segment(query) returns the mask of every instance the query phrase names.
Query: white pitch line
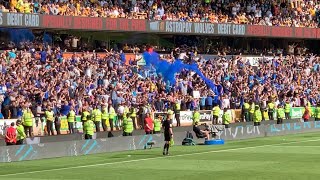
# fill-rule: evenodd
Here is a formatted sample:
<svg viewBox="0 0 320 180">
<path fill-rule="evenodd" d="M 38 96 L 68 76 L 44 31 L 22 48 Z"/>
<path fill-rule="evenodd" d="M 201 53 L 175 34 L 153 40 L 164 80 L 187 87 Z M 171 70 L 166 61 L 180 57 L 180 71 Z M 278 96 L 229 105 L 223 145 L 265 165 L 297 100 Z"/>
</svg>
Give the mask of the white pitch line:
<svg viewBox="0 0 320 180">
<path fill-rule="evenodd" d="M 287 146 L 277 145 L 272 146 L 275 147 L 279 147 L 284 148 L 282 147 L 288 148 L 286 147 L 291 148 L 292 147 L 297 148 L 310 147 L 314 147 L 312 148 L 316 147 L 320 147 L 320 146 L 314 146 L 310 145 L 302 146 L 304 145 L 298 146 Z"/>
<path fill-rule="evenodd" d="M 43 170 L 33 171 L 17 173 L 8 174 L 0 175 L 0 177 L 4 177 L 20 175 L 31 174 L 37 173 L 48 172 L 63 170 L 75 169 L 82 168 L 92 167 L 108 165 L 137 162 L 144 161 L 159 159 L 171 158 L 176 157 L 181 157 L 194 155 L 198 155 L 211 153 L 218 152 L 225 152 L 237 150 L 253 149 L 254 148 L 266 147 L 278 145 L 292 144 L 296 143 L 311 142 L 320 141 L 320 139 L 311 139 L 313 140 L 298 141 L 292 142 L 288 142 L 273 144 L 264 145 L 256 146 L 252 146 L 239 148 L 225 149 L 221 150 L 217 150 L 202 152 L 185 154 L 169 156 L 164 156 L 149 158 L 122 161 L 114 162 L 102 163 L 89 165 L 77 166 L 71 167 L 59 168 Z"/>
</svg>

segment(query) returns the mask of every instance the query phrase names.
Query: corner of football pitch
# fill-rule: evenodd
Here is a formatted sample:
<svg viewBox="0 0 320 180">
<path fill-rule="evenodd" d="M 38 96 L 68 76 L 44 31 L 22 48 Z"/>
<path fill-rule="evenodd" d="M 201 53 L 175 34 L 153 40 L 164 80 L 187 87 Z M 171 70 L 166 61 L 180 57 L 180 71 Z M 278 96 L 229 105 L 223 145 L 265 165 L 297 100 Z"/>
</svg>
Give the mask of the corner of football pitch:
<svg viewBox="0 0 320 180">
<path fill-rule="evenodd" d="M 0 179 L 31 179 L 35 180 L 44 179 L 76 179 L 85 180 L 90 179 L 99 180 L 107 179 L 126 180 L 130 179 L 149 180 L 172 179 L 176 180 L 181 179 L 185 180 L 204 179 L 242 179 L 246 180 L 251 179 L 275 179 L 273 180 L 286 179 L 320 179 L 320 171 L 318 171 L 320 156 L 320 133 L 307 133 L 284 136 L 261 138 L 247 140 L 227 141 L 225 145 L 213 146 L 198 145 L 196 146 L 174 146 L 170 148 L 170 156 L 162 156 L 162 149 L 156 148 L 149 150 L 142 150 L 121 152 L 72 157 L 5 163 L 0 164 Z"/>
</svg>

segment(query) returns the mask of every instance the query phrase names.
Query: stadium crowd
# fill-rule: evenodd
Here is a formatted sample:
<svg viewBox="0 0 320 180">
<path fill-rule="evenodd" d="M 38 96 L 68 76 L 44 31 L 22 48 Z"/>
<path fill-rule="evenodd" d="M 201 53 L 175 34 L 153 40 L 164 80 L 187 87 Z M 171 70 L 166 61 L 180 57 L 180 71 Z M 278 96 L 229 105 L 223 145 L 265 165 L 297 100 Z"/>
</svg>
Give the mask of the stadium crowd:
<svg viewBox="0 0 320 180">
<path fill-rule="evenodd" d="M 177 83 L 174 85 L 164 82 L 159 74 L 142 66 L 137 66 L 137 60 L 131 58 L 127 63 L 123 53 L 111 50 L 99 56 L 95 53 L 85 52 L 81 54 L 74 53 L 71 58 L 64 58 L 62 50 L 58 47 L 47 47 L 38 52 L 34 51 L 20 51 L 12 50 L 1 53 L 0 77 L 1 81 L 0 89 L 1 111 L 5 118 L 19 118 L 23 116 L 23 109 L 30 108 L 36 118 L 41 118 L 46 110 L 52 110 L 55 116 L 68 115 L 72 108 L 77 116 L 86 111 L 90 112 L 95 109 L 104 109 L 116 120 L 111 122 L 111 126 L 120 127 L 121 120 L 126 115 L 130 115 L 135 118 L 134 128 L 145 127 L 145 119 L 153 111 L 161 112 L 171 110 L 177 112 L 187 110 L 205 109 L 211 110 L 215 105 L 219 105 L 221 109 L 229 108 L 236 109 L 242 108 L 245 103 L 254 102 L 262 108 L 266 108 L 269 102 L 273 102 L 276 106 L 284 104 L 289 101 L 292 106 L 304 106 L 308 104 L 315 105 L 320 101 L 319 87 L 320 58 L 311 54 L 264 57 L 257 62 L 252 64 L 240 55 L 229 57 L 221 55 L 213 59 L 207 59 L 194 53 L 188 53 L 177 49 L 170 54 L 162 57 L 171 62 L 182 57 L 186 63 L 197 63 L 200 71 L 216 85 L 218 93 L 217 95 L 204 83 L 202 79 L 192 72 L 184 70 L 176 77 Z M 200 98 L 193 98 L 193 91 L 199 91 Z"/>
<path fill-rule="evenodd" d="M 226 0 L 176 0 L 178 1 L 168 0 L 163 1 L 157 0 L 107 0 L 84 0 L 80 1 L 74 0 L 11 0 L 10 2 L 2 0 L 1 11 L 4 12 L 40 13 L 43 14 L 59 15 L 74 16 L 81 16 L 100 17 L 140 19 L 181 21 L 198 22 L 226 23 L 249 24 L 255 24 L 273 26 L 311 27 L 318 27 L 319 23 L 319 6 L 318 1 L 308 0 L 275 1 L 267 0 L 254 0 L 248 1 Z"/>
</svg>

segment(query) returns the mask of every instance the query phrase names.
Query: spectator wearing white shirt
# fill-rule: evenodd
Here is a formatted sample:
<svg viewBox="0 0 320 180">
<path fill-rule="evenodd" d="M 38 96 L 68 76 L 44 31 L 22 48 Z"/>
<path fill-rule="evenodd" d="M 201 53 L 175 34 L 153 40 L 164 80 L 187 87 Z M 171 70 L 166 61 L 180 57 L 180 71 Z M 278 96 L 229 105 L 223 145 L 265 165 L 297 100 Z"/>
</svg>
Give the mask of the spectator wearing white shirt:
<svg viewBox="0 0 320 180">
<path fill-rule="evenodd" d="M 227 96 L 224 96 L 223 100 L 222 98 L 222 109 L 228 108 L 229 110 L 230 106 L 230 100 Z"/>
<path fill-rule="evenodd" d="M 2 82 L 0 86 L 0 94 L 2 95 L 6 93 L 7 89 L 7 88 L 4 82 Z"/>
<path fill-rule="evenodd" d="M 123 125 L 122 124 L 124 116 L 124 112 L 125 108 L 123 105 L 123 104 L 122 102 L 119 106 L 117 111 L 118 115 L 118 120 L 115 125 L 118 129 L 119 128 Z"/>
<path fill-rule="evenodd" d="M 161 15 L 160 16 L 161 18 L 164 14 L 164 8 L 165 7 L 161 6 L 157 9 L 157 14 Z"/>
</svg>

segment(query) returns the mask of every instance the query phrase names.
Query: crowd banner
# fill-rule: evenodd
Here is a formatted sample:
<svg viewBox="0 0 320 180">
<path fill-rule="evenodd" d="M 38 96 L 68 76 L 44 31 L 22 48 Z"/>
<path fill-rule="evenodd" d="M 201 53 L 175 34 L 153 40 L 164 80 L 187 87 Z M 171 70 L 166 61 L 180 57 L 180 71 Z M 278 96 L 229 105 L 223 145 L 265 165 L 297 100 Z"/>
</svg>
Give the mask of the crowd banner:
<svg viewBox="0 0 320 180">
<path fill-rule="evenodd" d="M 224 36 L 261 37 L 289 38 L 312 39 L 320 39 L 320 29 L 316 28 L 288 27 L 282 27 L 258 25 L 235 24 L 229 23 L 192 22 L 170 21 L 151 21 L 143 19 L 110 18 L 96 17 L 67 16 L 35 14 L 29 13 L 27 14 L 21 13 L 0 12 L 0 27 L 30 28 L 43 29 L 83 30 L 88 31 L 96 30 L 101 31 L 133 32 L 153 33 L 172 34 L 178 34 L 182 35 L 187 34 L 201 35 Z"/>
</svg>

